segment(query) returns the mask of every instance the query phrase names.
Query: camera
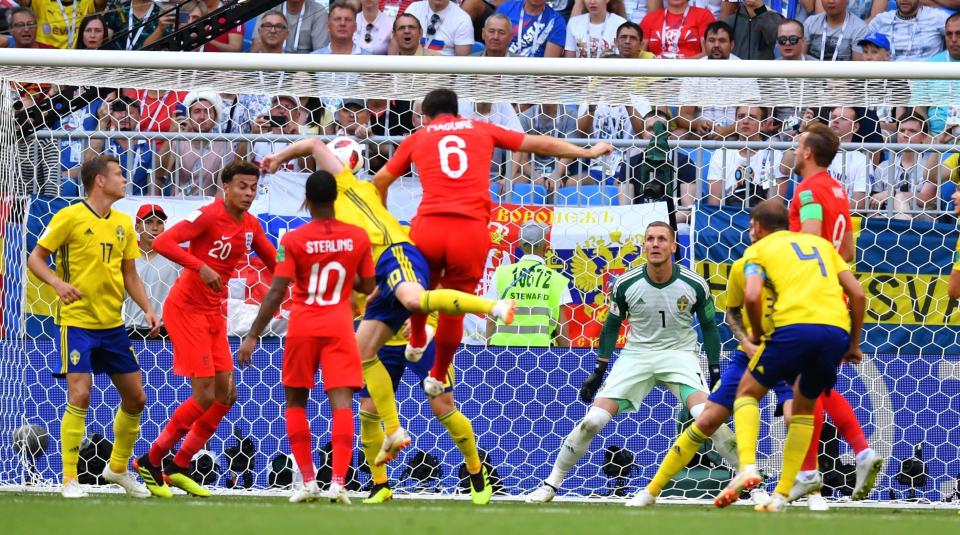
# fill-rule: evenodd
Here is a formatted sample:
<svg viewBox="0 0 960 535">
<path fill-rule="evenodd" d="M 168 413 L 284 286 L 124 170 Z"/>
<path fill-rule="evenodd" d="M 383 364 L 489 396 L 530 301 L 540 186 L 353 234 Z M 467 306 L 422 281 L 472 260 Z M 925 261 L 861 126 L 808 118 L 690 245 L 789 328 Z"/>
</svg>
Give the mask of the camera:
<svg viewBox="0 0 960 535">
<path fill-rule="evenodd" d="M 289 118 L 284 115 L 272 115 L 268 117 L 271 127 L 281 128 L 285 126 L 289 122 Z"/>
</svg>

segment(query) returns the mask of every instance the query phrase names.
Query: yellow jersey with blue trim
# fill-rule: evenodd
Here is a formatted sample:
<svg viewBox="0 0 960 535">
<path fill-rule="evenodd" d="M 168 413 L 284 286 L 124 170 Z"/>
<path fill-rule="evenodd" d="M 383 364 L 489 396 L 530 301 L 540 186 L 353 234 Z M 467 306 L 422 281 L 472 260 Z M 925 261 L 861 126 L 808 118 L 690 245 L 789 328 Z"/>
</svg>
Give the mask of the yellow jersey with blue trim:
<svg viewBox="0 0 960 535">
<path fill-rule="evenodd" d="M 130 216 L 113 209 L 104 216 L 98 215 L 84 200 L 59 210 L 53 217 L 37 244 L 55 255 L 56 271 L 59 277 L 79 290 L 82 295 L 81 299 L 69 304 L 58 304 L 57 323 L 62 326 L 70 326 L 91 329 L 107 329 L 121 326 L 123 322 L 121 310 L 125 294 L 124 283 L 121 267 L 122 261 L 140 257 L 137 239 Z"/>
<path fill-rule="evenodd" d="M 744 303 L 745 287 L 745 276 L 744 272 L 745 260 L 742 256 L 732 264 L 726 287 L 726 306 L 728 310 L 734 308 L 742 308 Z M 764 311 L 762 319 L 763 332 L 770 334 L 774 328 L 772 316 L 774 303 L 774 297 L 768 288 L 764 287 L 761 294 L 764 305 Z M 749 335 L 751 327 L 748 315 L 742 309 L 741 316 L 745 331 Z M 738 345 L 738 349 L 742 349 L 742 345 Z"/>
<path fill-rule="evenodd" d="M 338 193 L 334 206 L 336 219 L 363 228 L 367 233 L 372 245 L 373 260 L 375 264 L 386 249 L 400 243 L 413 243 L 407 231 L 383 204 L 381 197 L 372 183 L 359 180 L 349 169 L 345 168 L 335 175 Z"/>
<path fill-rule="evenodd" d="M 773 294 L 774 302 L 772 321 L 775 329 L 796 324 L 832 325 L 850 331 L 851 321 L 838 276 L 841 272 L 849 271 L 849 267 L 830 242 L 819 236 L 787 231 L 778 231 L 766 236 L 747 248 L 743 256 L 745 264 L 744 273 L 746 277 L 756 274 L 764 277 L 765 287 Z"/>
</svg>

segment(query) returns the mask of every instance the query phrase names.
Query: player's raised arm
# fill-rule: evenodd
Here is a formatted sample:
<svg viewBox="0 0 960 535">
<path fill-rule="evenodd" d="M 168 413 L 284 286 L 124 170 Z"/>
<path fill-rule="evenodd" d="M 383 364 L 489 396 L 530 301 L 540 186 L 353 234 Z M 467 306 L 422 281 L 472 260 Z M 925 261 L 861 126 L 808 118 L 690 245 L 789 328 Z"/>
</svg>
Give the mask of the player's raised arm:
<svg viewBox="0 0 960 535">
<path fill-rule="evenodd" d="M 161 322 L 150 302 L 143 282 L 138 272 L 137 272 L 135 259 L 124 259 L 121 263 L 121 270 L 123 278 L 124 289 L 131 298 L 141 309 L 145 315 L 145 320 L 150 328 L 149 336 L 154 336 L 158 333 L 161 326 Z M 135 243 L 132 239 L 130 243 Z"/>
<path fill-rule="evenodd" d="M 316 163 L 318 170 L 323 170 L 335 175 L 343 170 L 344 164 L 335 156 L 321 139 L 314 138 L 300 140 L 289 145 L 279 152 L 266 156 L 261 163 L 261 168 L 268 173 L 275 173 L 282 164 L 294 159 L 308 156 L 312 156 Z"/>
<path fill-rule="evenodd" d="M 276 313 L 286 297 L 288 288 L 293 279 L 288 277 L 274 276 L 271 285 L 262 302 L 255 319 L 237 352 L 237 361 L 239 366 L 245 366 L 250 363 L 257 340 Z"/>
<path fill-rule="evenodd" d="M 550 156 L 564 158 L 580 158 L 593 159 L 613 152 L 613 146 L 605 142 L 598 143 L 589 148 L 580 147 L 555 137 L 540 135 L 525 135 L 519 147 L 520 152 L 532 152 L 544 156 Z"/>
<path fill-rule="evenodd" d="M 395 152 L 388 161 L 375 175 L 373 179 L 373 183 L 377 190 L 381 198 L 382 203 L 386 206 L 388 190 L 392 183 L 401 176 L 409 172 L 412 160 L 412 154 L 417 138 L 413 137 L 407 137 L 398 146 Z"/>
</svg>

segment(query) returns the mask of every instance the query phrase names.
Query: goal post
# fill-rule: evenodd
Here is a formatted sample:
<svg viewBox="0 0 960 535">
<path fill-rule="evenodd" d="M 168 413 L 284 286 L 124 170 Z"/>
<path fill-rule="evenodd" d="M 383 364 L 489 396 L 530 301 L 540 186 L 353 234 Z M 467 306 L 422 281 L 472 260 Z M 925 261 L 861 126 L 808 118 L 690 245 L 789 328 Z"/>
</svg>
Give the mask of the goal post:
<svg viewBox="0 0 960 535">
<path fill-rule="evenodd" d="M 495 347 L 487 344 L 485 319 L 470 317 L 457 358 L 455 397 L 496 473 L 500 495 L 516 497 L 533 489 L 546 477 L 565 436 L 588 410 L 576 393 L 592 367 L 595 343 L 607 311 L 606 293 L 618 275 L 642 263 L 643 231 L 652 220 L 677 220 L 681 262 L 705 277 L 722 312 L 729 266 L 746 248 L 749 205 L 762 197 L 788 198 L 798 182 L 787 156 L 806 121 L 849 122 L 865 131 L 846 132 L 836 175 L 855 197 L 856 273 L 869 297 L 863 365 L 842 367 L 837 390 L 852 404 L 871 445 L 887 461 L 870 501 L 893 506 L 910 500 L 955 501 L 960 463 L 960 360 L 957 303 L 946 294 L 956 243 L 956 223 L 949 197 L 960 174 L 952 129 L 960 123 L 960 70 L 943 63 L 801 62 L 407 57 L 183 53 L 0 49 L 0 237 L 3 313 L 0 329 L 0 489 L 54 486 L 61 472 L 58 423 L 66 400 L 64 385 L 50 377 L 50 362 L 58 359 L 52 311 L 56 296 L 26 274 L 25 260 L 52 215 L 82 194 L 77 172 L 83 160 L 98 152 L 117 156 L 131 185 L 116 208 L 133 216 L 141 204 L 160 204 L 169 216 L 168 227 L 211 199 L 220 167 L 239 157 L 255 161 L 300 137 L 354 135 L 366 149 L 365 179 L 420 122 L 416 101 L 436 87 L 452 87 L 461 98 L 461 113 L 532 132 L 559 135 L 581 145 L 609 140 L 619 150 L 607 161 L 568 162 L 500 152 L 492 172 L 491 249 L 480 293 L 491 292 L 493 269 L 519 257 L 518 229 L 532 219 L 552 226 L 547 264 L 570 278 L 571 302 L 565 305 L 571 347 Z M 236 372 L 239 401 L 206 447 L 195 472 L 218 489 L 281 490 L 289 481 L 280 370 L 285 319 L 274 320 L 250 367 Z M 565 481 L 562 495 L 572 499 L 625 496 L 647 484 L 678 432 L 678 403 L 668 391 L 657 388 L 637 411 L 614 418 Z M 389 469 L 394 488 L 417 497 L 462 495 L 461 457 L 409 370 L 397 391 L 401 419 L 415 442 Z M 134 340 L 149 401 L 135 453 L 142 454 L 190 387 L 173 374 L 171 345 L 164 339 Z M 263 179 L 253 211 L 273 241 L 306 220 L 300 205 L 308 161 L 298 161 Z M 269 282 L 254 257 L 229 281 L 228 324 L 232 336 L 244 333 Z M 681 499 L 704 499 L 727 482 L 732 467 L 706 449 L 666 492 Z M 66 103 L 91 86 L 104 91 L 36 128 L 36 136 L 21 137 L 16 111 L 64 94 Z M 829 498 L 848 495 L 853 453 L 842 440 L 828 440 L 821 458 Z M 763 403 L 759 464 L 774 479 L 778 474 L 785 429 L 774 402 Z M 118 399 L 105 377 L 95 379 L 86 433 L 113 439 L 110 424 Z M 421 195 L 416 174 L 401 178 L 389 193 L 389 208 L 401 222 L 412 219 Z M 318 390 L 308 410 L 317 443 L 316 465 L 323 466 L 331 412 Z M 50 433 L 46 451 L 34 452 L 13 437 L 32 424 Z M 358 442 L 353 461 L 356 491 L 368 482 Z M 919 133 L 905 137 L 901 123 L 920 117 Z M 721 325 L 725 356 L 736 346 L 727 327 Z M 83 460 L 98 460 L 92 440 Z M 212 119 L 190 113 L 199 104 Z"/>
</svg>

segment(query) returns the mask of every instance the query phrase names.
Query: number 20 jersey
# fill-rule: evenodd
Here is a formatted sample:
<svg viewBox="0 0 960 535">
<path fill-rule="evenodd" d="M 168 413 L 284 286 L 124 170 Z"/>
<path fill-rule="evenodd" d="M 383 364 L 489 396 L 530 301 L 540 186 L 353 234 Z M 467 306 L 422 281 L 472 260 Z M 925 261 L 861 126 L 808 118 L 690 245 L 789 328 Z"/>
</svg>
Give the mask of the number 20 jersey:
<svg viewBox="0 0 960 535">
<path fill-rule="evenodd" d="M 244 213 L 240 222 L 234 219 L 227 210 L 222 198 L 216 198 L 213 202 L 193 212 L 189 216 L 158 236 L 154 242 L 154 248 L 164 256 L 186 268 L 174 285 L 168 297 L 168 302 L 202 312 L 219 313 L 227 295 L 227 283 L 240 263 L 251 250 L 255 251 L 271 272 L 275 266 L 276 251 L 267 238 L 258 220 L 252 214 Z M 199 269 L 206 264 L 219 275 L 223 285 L 220 292 L 215 292 L 206 285 L 199 276 Z M 178 245 L 189 241 L 189 247 L 185 250 Z"/>
<path fill-rule="evenodd" d="M 370 278 L 374 276 L 371 242 L 364 229 L 332 219 L 312 221 L 284 235 L 277 253 L 277 267 L 274 276 L 294 279 L 293 302 L 287 337 L 327 337 L 346 336 L 353 339 L 353 314 L 350 298 L 355 277 Z"/>
</svg>

